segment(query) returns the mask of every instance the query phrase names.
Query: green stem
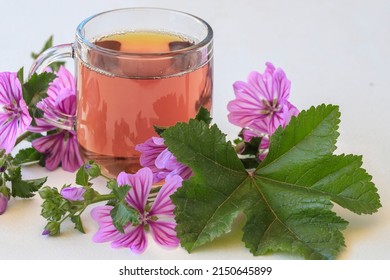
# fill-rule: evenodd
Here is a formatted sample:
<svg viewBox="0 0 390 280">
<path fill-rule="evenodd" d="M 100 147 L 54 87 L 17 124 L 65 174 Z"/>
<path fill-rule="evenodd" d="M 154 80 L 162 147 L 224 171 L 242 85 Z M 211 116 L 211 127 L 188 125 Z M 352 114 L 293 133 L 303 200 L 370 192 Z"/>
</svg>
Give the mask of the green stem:
<svg viewBox="0 0 390 280">
<path fill-rule="evenodd" d="M 93 199 L 92 199 L 91 203 L 87 204 L 89 205 L 100 202 L 104 201 L 108 201 L 108 200 L 116 198 L 114 194 L 106 194 L 104 195 L 100 195 L 96 197 Z"/>
<path fill-rule="evenodd" d="M 107 180 L 111 180 L 113 179 L 101 173 L 100 176 Z"/>
<path fill-rule="evenodd" d="M 16 139 L 15 146 L 17 146 L 17 145 L 28 137 L 32 135 L 33 134 L 35 133 L 28 131 L 25 132 Z"/>
</svg>

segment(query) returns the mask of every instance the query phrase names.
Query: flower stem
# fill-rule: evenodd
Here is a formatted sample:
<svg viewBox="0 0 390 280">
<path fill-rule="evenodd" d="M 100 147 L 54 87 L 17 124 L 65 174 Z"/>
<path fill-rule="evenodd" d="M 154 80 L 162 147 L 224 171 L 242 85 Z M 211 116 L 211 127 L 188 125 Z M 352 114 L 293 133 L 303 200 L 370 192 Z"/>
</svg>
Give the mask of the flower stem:
<svg viewBox="0 0 390 280">
<path fill-rule="evenodd" d="M 16 139 L 15 146 L 17 146 L 17 145 L 28 137 L 32 135 L 33 134 L 35 133 L 28 131 L 27 131 L 22 134 Z"/>
<path fill-rule="evenodd" d="M 105 195 L 100 195 L 92 199 L 90 203 L 87 205 L 89 205 L 100 202 L 104 201 L 108 201 L 108 200 L 116 198 L 114 194 L 103 194 Z"/>
</svg>

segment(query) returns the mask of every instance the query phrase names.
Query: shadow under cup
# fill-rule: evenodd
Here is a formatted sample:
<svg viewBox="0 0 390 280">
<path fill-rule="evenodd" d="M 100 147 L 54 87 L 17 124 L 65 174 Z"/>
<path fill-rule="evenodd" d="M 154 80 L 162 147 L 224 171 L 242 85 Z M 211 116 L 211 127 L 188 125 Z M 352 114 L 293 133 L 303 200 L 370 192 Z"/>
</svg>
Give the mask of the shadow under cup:
<svg viewBox="0 0 390 280">
<path fill-rule="evenodd" d="M 135 146 L 144 142 L 152 136 L 157 136 L 153 126 L 171 126 L 179 122 L 185 122 L 194 117 L 202 106 L 210 110 L 212 105 L 212 85 L 213 75 L 212 66 L 213 60 L 212 29 L 206 22 L 194 16 L 177 11 L 151 8 L 131 8 L 105 12 L 88 18 L 79 25 L 76 31 L 76 39 L 71 48 L 75 59 L 77 83 L 77 109 L 75 125 L 80 150 L 85 160 L 93 160 L 101 166 L 104 174 L 113 178 L 121 171 L 135 173 L 140 167 L 139 159 L 140 155 Z"/>
</svg>

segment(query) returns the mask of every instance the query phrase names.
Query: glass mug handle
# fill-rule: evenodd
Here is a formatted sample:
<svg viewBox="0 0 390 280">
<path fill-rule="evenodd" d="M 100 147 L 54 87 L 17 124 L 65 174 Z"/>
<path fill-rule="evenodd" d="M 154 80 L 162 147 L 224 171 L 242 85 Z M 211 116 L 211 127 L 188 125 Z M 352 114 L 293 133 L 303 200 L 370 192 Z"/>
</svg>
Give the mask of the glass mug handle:
<svg viewBox="0 0 390 280">
<path fill-rule="evenodd" d="M 52 63 L 60 60 L 66 58 L 74 58 L 74 48 L 72 43 L 68 44 L 63 44 L 52 47 L 46 50 L 39 56 L 35 60 L 30 69 L 28 77 L 30 78 L 35 73 L 39 74 L 45 71 L 46 68 Z M 44 103 L 44 109 L 45 113 L 43 117 L 47 122 L 56 127 L 61 129 L 70 130 L 75 130 L 76 121 L 74 115 L 66 115 L 51 107 Z"/>
</svg>

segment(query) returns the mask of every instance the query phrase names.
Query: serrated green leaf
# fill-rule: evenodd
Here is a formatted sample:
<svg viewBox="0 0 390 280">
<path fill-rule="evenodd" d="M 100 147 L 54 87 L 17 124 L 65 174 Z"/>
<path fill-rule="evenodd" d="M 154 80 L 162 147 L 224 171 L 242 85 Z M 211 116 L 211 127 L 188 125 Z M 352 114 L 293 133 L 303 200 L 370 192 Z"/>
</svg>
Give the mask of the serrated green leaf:
<svg viewBox="0 0 390 280">
<path fill-rule="evenodd" d="M 34 73 L 26 83 L 24 83 L 22 88 L 23 94 L 23 98 L 28 106 L 32 108 L 40 101 L 47 96 L 47 90 L 50 84 L 57 76 L 53 73 L 48 72 L 44 72 L 40 74 Z"/>
<path fill-rule="evenodd" d="M 195 119 L 199 121 L 203 121 L 207 124 L 211 124 L 212 120 L 210 112 L 205 108 L 203 107 L 201 107 L 198 112 L 195 118 Z"/>
<path fill-rule="evenodd" d="M 15 165 L 20 165 L 30 163 L 39 162 L 41 159 L 43 155 L 34 149 L 35 148 L 30 147 L 25 149 L 19 150 L 19 152 L 15 155 L 14 162 Z"/>
<path fill-rule="evenodd" d="M 116 229 L 122 233 L 124 233 L 124 231 L 123 227 L 129 224 L 129 223 L 133 224 L 137 224 L 139 221 L 139 213 L 135 209 L 131 208 L 125 203 L 119 203 L 111 210 L 110 214 L 112 218 L 113 223 Z"/>
<path fill-rule="evenodd" d="M 177 159 L 191 168 L 194 174 L 171 198 L 176 207 L 175 212 L 177 224 L 176 230 L 182 246 L 190 252 L 197 247 L 207 243 L 219 236 L 230 231 L 233 218 L 243 211 L 248 218 L 244 228 L 243 240 L 254 256 L 275 252 L 285 252 L 299 255 L 309 259 L 333 259 L 344 245 L 344 238 L 341 232 L 348 223 L 331 211 L 332 205 L 331 200 L 356 213 L 373 213 L 380 207 L 379 196 L 371 178 L 361 166 L 361 157 L 350 155 L 333 155 L 338 134 L 339 113 L 338 106 L 322 105 L 302 112 L 284 129 L 279 128 L 272 137 L 268 156 L 253 173 L 248 174 L 232 148 L 230 142 L 226 142 L 224 134 L 215 126 L 209 127 L 204 123 L 192 119 L 187 125 L 182 123 L 166 130 L 163 134 L 166 144 Z"/>
<path fill-rule="evenodd" d="M 125 185 L 119 186 L 116 185 L 113 189 L 113 193 L 118 200 L 120 201 L 124 201 L 125 198 L 131 187 L 129 185 Z"/>
<path fill-rule="evenodd" d="M 71 216 L 71 220 L 75 225 L 75 229 L 76 229 L 82 233 L 85 233 L 80 215 L 74 215 L 76 216 Z"/>
<path fill-rule="evenodd" d="M 37 191 L 41 188 L 46 181 L 47 177 L 35 179 L 27 180 L 23 180 L 22 177 L 21 172 L 21 168 L 19 167 L 17 168 L 16 168 L 12 175 L 9 179 L 11 182 L 12 187 L 11 194 L 14 197 L 29 198 L 34 196 Z"/>
</svg>

